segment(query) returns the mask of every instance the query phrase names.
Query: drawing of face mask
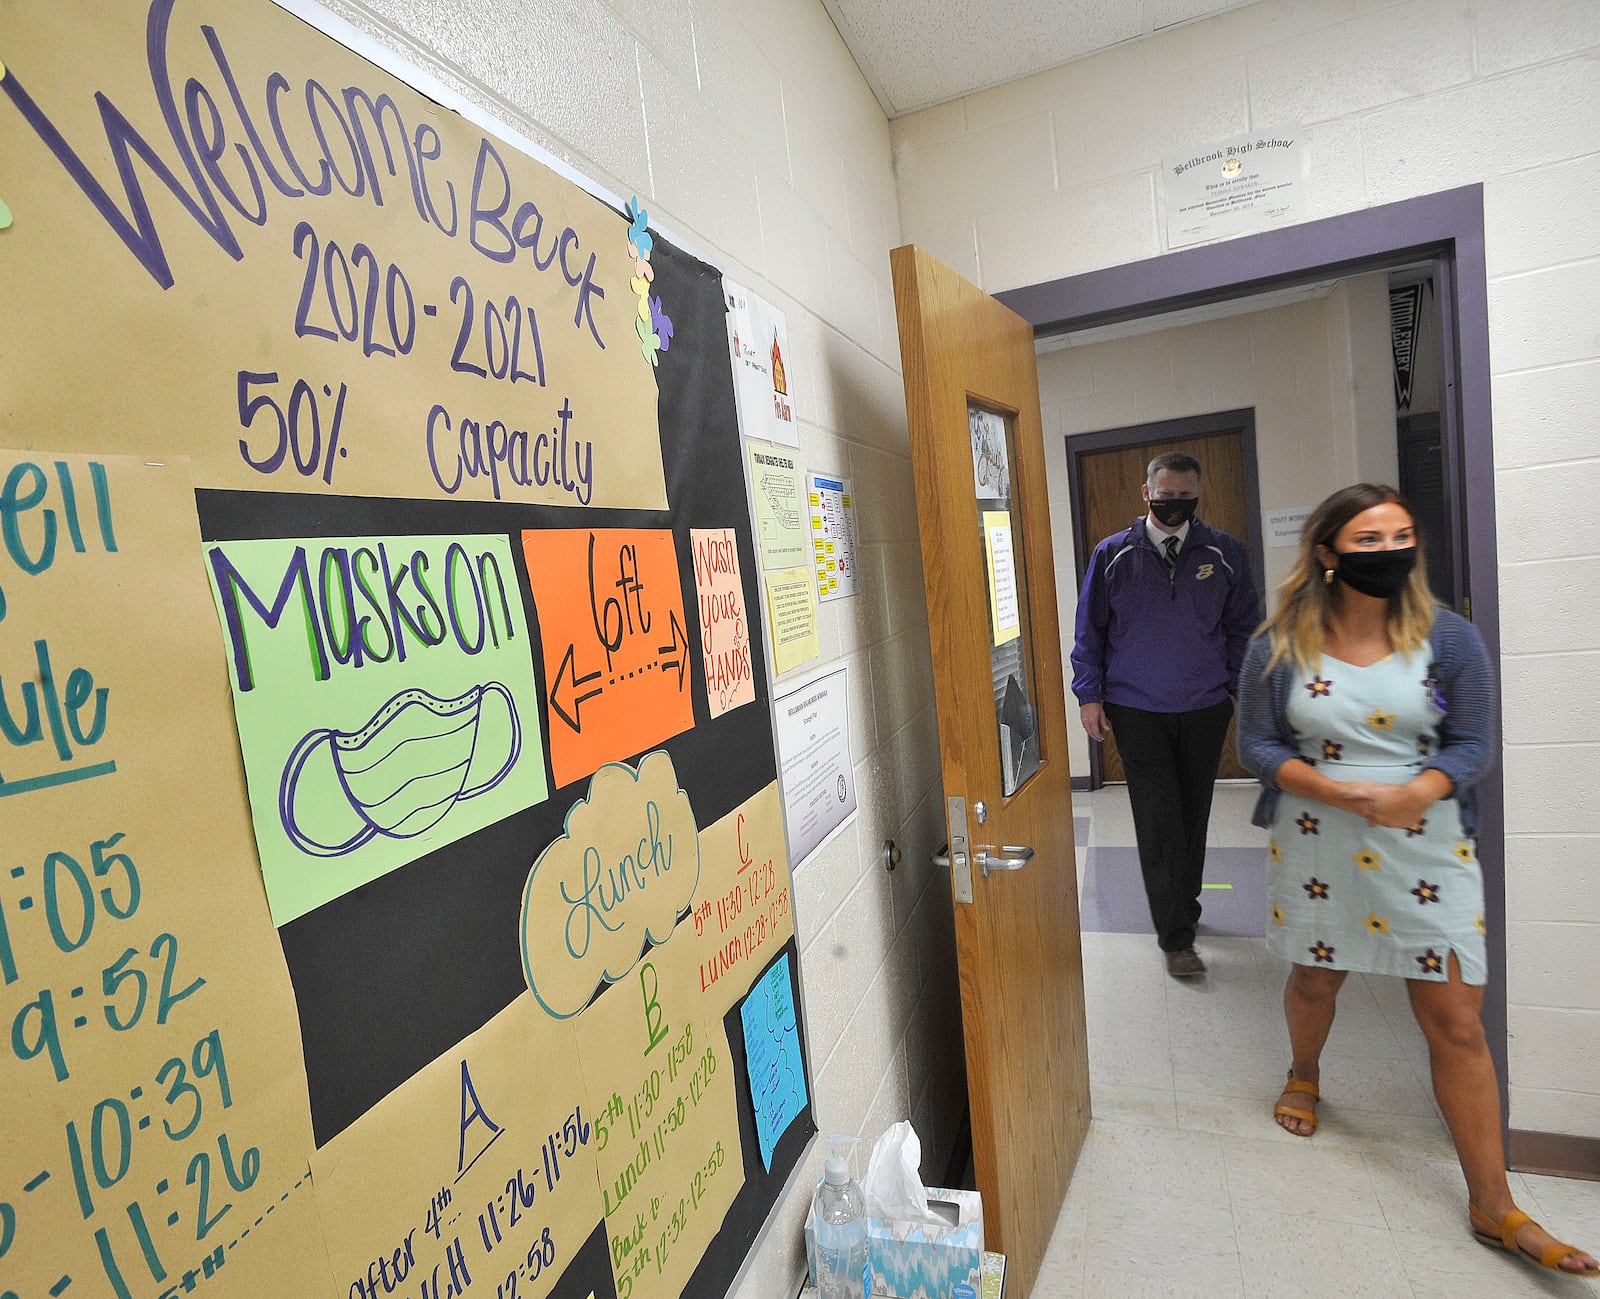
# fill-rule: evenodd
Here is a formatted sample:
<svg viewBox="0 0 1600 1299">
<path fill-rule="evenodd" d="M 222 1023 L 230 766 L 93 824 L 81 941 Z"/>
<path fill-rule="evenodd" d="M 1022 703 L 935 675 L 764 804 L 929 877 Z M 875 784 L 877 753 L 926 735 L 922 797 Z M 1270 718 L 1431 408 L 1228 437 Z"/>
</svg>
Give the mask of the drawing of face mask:
<svg viewBox="0 0 1600 1299">
<path fill-rule="evenodd" d="M 321 727 L 301 739 L 285 764 L 279 792 L 280 821 L 291 842 L 310 855 L 327 857 L 348 854 L 380 834 L 399 839 L 416 837 L 438 823 L 458 803 L 491 790 L 507 776 L 520 754 L 520 723 L 513 697 L 503 684 L 493 681 L 446 700 L 419 688 L 394 695 L 359 729 L 349 733 Z M 359 830 L 341 842 L 326 842 L 330 796 L 338 796 L 362 821 Z M 316 758 L 320 787 L 311 787 L 306 768 Z"/>
</svg>

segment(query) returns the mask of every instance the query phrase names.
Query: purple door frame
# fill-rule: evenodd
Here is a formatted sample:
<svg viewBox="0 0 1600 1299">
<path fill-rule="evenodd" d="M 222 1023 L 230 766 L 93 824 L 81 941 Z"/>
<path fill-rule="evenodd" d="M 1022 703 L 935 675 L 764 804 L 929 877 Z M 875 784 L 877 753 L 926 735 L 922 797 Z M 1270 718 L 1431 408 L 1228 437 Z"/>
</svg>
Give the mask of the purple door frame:
<svg viewBox="0 0 1600 1299">
<path fill-rule="evenodd" d="M 1048 336 L 1254 294 L 1300 282 L 1376 271 L 1426 259 L 1435 262 L 1445 375 L 1441 420 L 1461 592 L 1441 594 L 1467 597 L 1471 616 L 1487 645 L 1498 681 L 1500 648 L 1494 482 L 1482 185 L 1473 185 L 994 294 L 996 298 L 1032 324 L 1037 336 Z M 1482 1016 L 1499 1078 L 1503 1128 L 1507 1122 L 1507 1098 L 1503 775 L 1498 761 L 1481 783 L 1479 855 L 1484 875 L 1489 971 Z M 1494 747 L 1503 747 L 1497 723 Z"/>
</svg>

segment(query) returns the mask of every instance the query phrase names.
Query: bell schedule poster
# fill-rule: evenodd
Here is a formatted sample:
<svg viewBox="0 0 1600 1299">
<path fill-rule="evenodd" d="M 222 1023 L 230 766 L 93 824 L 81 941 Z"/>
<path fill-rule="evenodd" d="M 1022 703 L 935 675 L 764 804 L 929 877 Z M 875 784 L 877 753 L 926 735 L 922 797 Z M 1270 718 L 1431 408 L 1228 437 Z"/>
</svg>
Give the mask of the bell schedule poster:
<svg viewBox="0 0 1600 1299">
<path fill-rule="evenodd" d="M 746 501 L 721 275 L 659 234 L 644 197 L 600 198 L 265 0 L 65 0 L 8 9 L 0 58 L 0 392 L 0 584 L 0 1081 L 9 1111 L 0 1160 L 0 1294 L 23 1299 L 309 1296 L 623 1299 L 725 1292 L 813 1134 L 789 877 L 762 638 L 750 633 L 762 569 Z"/>
</svg>

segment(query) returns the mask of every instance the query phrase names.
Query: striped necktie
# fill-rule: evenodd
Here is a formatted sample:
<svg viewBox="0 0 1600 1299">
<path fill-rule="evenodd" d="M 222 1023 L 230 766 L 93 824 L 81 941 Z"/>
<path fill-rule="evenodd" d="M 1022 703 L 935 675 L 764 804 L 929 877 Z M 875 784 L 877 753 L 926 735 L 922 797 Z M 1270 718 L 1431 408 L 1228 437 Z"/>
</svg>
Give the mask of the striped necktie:
<svg viewBox="0 0 1600 1299">
<path fill-rule="evenodd" d="M 1162 543 L 1164 550 L 1164 557 L 1170 579 L 1175 575 L 1178 550 L 1180 542 L 1178 537 L 1174 535 L 1164 538 Z"/>
</svg>

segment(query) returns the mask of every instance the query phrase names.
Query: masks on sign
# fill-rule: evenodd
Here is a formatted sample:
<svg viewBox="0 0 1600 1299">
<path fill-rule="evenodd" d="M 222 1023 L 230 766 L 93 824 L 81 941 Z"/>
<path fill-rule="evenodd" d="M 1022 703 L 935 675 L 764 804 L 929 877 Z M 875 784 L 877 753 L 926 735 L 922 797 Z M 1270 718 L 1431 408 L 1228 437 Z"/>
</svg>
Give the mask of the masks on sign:
<svg viewBox="0 0 1600 1299">
<path fill-rule="evenodd" d="M 1198 504 L 1198 497 L 1191 498 L 1169 499 L 1152 498 L 1148 502 L 1151 513 L 1157 521 L 1165 527 L 1176 528 L 1188 521 L 1195 514 Z"/>
<path fill-rule="evenodd" d="M 1357 592 L 1373 597 L 1387 599 L 1399 593 L 1406 586 L 1416 565 L 1417 551 L 1414 546 L 1401 549 L 1337 552 L 1336 576 Z"/>
</svg>

